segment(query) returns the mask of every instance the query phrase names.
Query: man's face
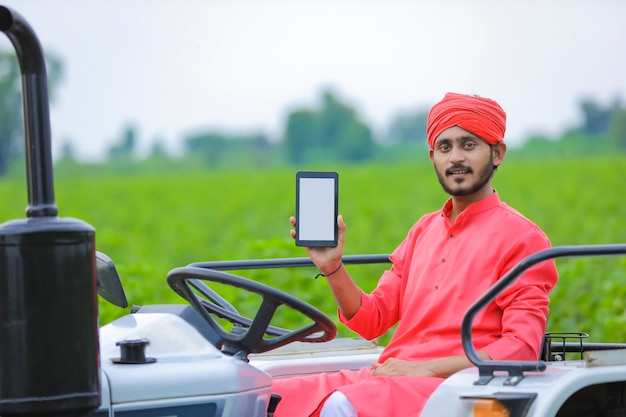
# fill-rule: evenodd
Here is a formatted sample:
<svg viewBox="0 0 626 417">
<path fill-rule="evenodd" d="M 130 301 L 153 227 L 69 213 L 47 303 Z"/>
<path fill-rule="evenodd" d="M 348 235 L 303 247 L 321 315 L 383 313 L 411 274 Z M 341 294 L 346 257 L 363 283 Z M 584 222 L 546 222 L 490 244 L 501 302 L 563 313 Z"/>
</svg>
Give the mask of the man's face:
<svg viewBox="0 0 626 417">
<path fill-rule="evenodd" d="M 430 151 L 430 157 L 437 174 L 439 182 L 447 193 L 452 196 L 471 196 L 476 194 L 479 198 L 492 192 L 491 180 L 494 170 L 494 165 L 500 165 L 503 155 L 504 144 L 491 146 L 477 136 L 457 126 L 444 130 L 435 140 L 434 149 Z"/>
</svg>

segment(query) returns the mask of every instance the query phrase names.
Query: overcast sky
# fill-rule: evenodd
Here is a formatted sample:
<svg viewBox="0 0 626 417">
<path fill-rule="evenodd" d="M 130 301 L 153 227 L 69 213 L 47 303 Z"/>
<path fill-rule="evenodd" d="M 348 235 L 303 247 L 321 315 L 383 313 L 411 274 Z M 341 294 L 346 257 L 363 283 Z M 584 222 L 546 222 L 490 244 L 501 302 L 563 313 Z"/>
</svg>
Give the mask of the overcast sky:
<svg viewBox="0 0 626 417">
<path fill-rule="evenodd" d="M 137 126 L 141 148 L 159 138 L 175 151 L 186 133 L 206 129 L 217 129 L 226 133 L 261 131 L 274 138 L 281 135 L 287 112 L 298 106 L 316 107 L 322 87 L 331 87 L 373 128 L 382 133 L 397 112 L 424 108 L 441 99 L 447 90 L 496 98 L 508 113 L 507 141 L 514 144 L 532 132 L 555 134 L 580 121 L 579 101 L 588 96 L 607 106 L 617 97 L 626 98 L 626 0 L 535 0 L 515 1 L 493 0 L 248 0 L 54 0 L 0 0 L 1 4 L 16 10 L 32 25 L 45 50 L 62 58 L 65 75 L 51 108 L 52 139 L 55 155 L 63 141 L 71 141 L 78 155 L 86 159 L 100 159 L 129 123 Z M 0 48 L 13 49 L 5 35 Z"/>
</svg>

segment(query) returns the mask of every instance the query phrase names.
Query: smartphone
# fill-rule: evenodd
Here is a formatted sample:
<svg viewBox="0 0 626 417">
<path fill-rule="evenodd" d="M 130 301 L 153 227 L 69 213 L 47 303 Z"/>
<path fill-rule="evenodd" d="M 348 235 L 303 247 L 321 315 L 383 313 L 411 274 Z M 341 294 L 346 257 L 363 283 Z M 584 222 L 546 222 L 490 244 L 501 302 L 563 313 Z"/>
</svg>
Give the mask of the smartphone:
<svg viewBox="0 0 626 417">
<path fill-rule="evenodd" d="M 337 224 L 338 208 L 338 172 L 308 171 L 298 171 L 296 175 L 296 237 L 295 242 L 297 246 L 322 247 L 336 247 L 338 242 L 338 228 Z"/>
</svg>

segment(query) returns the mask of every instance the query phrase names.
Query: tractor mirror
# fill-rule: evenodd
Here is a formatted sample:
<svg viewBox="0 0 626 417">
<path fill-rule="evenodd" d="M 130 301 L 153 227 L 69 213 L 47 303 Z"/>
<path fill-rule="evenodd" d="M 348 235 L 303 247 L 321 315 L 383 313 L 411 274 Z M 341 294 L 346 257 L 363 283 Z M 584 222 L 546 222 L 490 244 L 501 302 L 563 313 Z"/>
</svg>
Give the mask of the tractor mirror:
<svg viewBox="0 0 626 417">
<path fill-rule="evenodd" d="M 114 305 L 123 308 L 127 308 L 128 304 L 118 273 L 113 262 L 108 256 L 101 252 L 96 251 L 96 263 L 97 291 L 98 295 Z"/>
</svg>

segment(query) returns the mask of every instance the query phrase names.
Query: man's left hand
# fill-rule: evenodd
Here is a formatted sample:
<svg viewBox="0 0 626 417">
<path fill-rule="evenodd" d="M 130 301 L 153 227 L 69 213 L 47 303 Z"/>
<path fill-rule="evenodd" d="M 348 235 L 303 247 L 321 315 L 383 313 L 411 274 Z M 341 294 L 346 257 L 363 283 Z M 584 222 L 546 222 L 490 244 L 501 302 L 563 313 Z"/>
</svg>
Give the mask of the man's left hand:
<svg viewBox="0 0 626 417">
<path fill-rule="evenodd" d="M 430 377 L 435 376 L 429 366 L 429 362 L 412 362 L 395 358 L 389 358 L 383 363 L 372 362 L 373 372 L 373 376 L 417 376 Z"/>
</svg>

